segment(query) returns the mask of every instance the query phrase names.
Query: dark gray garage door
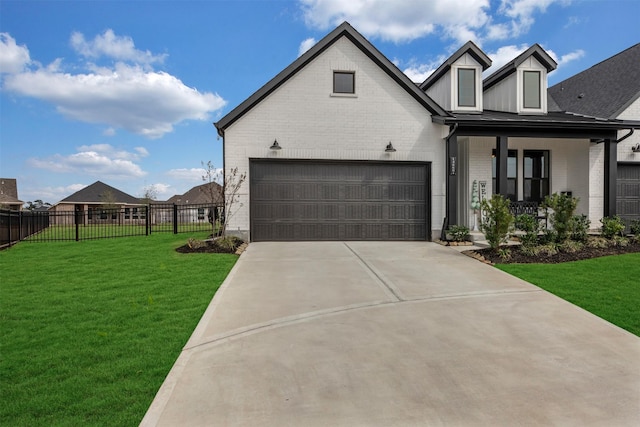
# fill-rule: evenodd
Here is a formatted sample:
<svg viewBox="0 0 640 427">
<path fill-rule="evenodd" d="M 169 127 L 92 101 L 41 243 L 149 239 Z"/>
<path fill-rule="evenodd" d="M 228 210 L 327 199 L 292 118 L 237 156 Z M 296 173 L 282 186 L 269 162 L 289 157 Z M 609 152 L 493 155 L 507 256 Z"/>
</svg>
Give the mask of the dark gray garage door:
<svg viewBox="0 0 640 427">
<path fill-rule="evenodd" d="M 617 185 L 617 213 L 625 222 L 628 227 L 632 219 L 640 219 L 640 164 L 631 164 L 619 163 L 617 167 L 618 172 Z"/>
<path fill-rule="evenodd" d="M 250 163 L 251 239 L 255 241 L 300 240 L 424 240 L 430 238 L 430 195 L 429 191 L 430 165 L 422 163 L 321 162 L 315 161 L 269 161 L 255 160 Z"/>
</svg>

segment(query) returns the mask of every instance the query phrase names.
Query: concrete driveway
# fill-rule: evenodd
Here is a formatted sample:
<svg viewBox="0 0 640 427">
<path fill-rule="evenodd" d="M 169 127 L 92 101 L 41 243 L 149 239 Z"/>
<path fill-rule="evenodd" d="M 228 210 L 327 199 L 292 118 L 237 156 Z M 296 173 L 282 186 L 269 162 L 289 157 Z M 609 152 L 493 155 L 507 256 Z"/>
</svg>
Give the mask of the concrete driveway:
<svg viewBox="0 0 640 427">
<path fill-rule="evenodd" d="M 316 242 L 312 243 L 251 243 L 216 295 L 147 412 L 142 425 L 187 426 L 523 426 L 533 425 L 586 426 L 640 426 L 640 339 L 619 328 L 536 287 L 448 248 L 425 242 Z"/>
</svg>

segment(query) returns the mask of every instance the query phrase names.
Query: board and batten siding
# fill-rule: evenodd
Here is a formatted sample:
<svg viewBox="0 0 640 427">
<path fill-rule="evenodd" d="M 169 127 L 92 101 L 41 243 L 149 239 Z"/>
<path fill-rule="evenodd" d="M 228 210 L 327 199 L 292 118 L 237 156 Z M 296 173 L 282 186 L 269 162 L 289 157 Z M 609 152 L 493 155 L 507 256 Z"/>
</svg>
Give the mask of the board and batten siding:
<svg viewBox="0 0 640 427">
<path fill-rule="evenodd" d="M 515 72 L 506 77 L 501 81 L 488 89 L 484 91 L 484 109 L 491 110 L 515 113 L 526 113 L 530 112 L 537 113 L 547 113 L 547 96 L 546 92 L 547 84 L 547 73 L 546 68 L 533 57 L 529 57 L 518 66 Z M 541 86 L 543 89 L 541 92 L 541 109 L 528 111 L 522 107 L 523 97 L 522 81 L 523 81 L 522 73 L 529 70 L 541 72 Z"/>
<path fill-rule="evenodd" d="M 227 169 L 238 167 L 239 173 L 249 173 L 249 159 L 302 159 L 404 161 L 430 162 L 432 175 L 432 230 L 439 230 L 444 216 L 445 187 L 444 182 L 444 138 L 449 130 L 445 127 L 433 124 L 429 112 L 361 51 L 345 37 L 335 43 L 225 130 L 225 165 Z M 247 233 L 250 226 L 250 175 L 240 191 L 237 212 L 230 218 L 229 231 L 240 234 Z M 332 95 L 334 70 L 355 72 L 355 95 Z M 385 153 L 385 147 L 390 141 L 396 149 L 396 153 Z M 282 149 L 276 151 L 268 149 L 276 138 Z"/>
</svg>

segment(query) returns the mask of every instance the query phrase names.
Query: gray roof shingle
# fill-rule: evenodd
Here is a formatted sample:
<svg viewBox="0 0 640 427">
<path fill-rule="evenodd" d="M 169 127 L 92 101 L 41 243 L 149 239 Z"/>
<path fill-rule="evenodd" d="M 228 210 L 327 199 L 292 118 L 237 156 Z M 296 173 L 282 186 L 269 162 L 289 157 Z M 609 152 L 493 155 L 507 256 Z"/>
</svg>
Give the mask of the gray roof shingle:
<svg viewBox="0 0 640 427">
<path fill-rule="evenodd" d="M 60 203 L 106 203 L 105 194 L 111 194 L 114 198 L 108 202 L 114 202 L 118 204 L 125 204 L 138 205 L 142 204 L 141 200 L 99 181 L 96 182 L 82 189 L 60 201 Z"/>
<path fill-rule="evenodd" d="M 640 97 L 640 43 L 639 43 L 593 66 L 586 70 L 555 85 L 548 89 L 548 93 L 562 110 L 573 113 L 592 117 L 609 118 L 616 118 L 633 102 Z"/>
</svg>

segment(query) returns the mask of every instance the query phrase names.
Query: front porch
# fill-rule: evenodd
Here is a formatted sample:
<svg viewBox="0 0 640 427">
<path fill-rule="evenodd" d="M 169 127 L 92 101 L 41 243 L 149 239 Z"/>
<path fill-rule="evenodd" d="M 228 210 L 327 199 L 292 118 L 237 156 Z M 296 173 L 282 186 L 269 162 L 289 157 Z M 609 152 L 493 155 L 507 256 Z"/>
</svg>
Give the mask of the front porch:
<svg viewBox="0 0 640 427">
<path fill-rule="evenodd" d="M 516 114 L 485 111 L 481 114 L 461 114 L 455 117 L 434 117 L 434 122 L 450 125 L 450 134 L 445 138 L 447 165 L 445 215 L 445 228 L 457 224 L 472 228 L 474 219 L 470 204 L 473 181 L 477 181 L 480 199 L 489 198 L 494 194 L 500 194 L 509 200 L 543 203 L 545 196 L 555 193 L 566 192 L 579 199 L 577 214 L 587 215 L 592 224 L 597 225 L 602 217 L 616 215 L 617 140 L 617 132 L 622 129 L 628 129 L 623 122 L 585 118 L 562 113 L 555 113 L 542 116 L 525 116 Z"/>
</svg>

